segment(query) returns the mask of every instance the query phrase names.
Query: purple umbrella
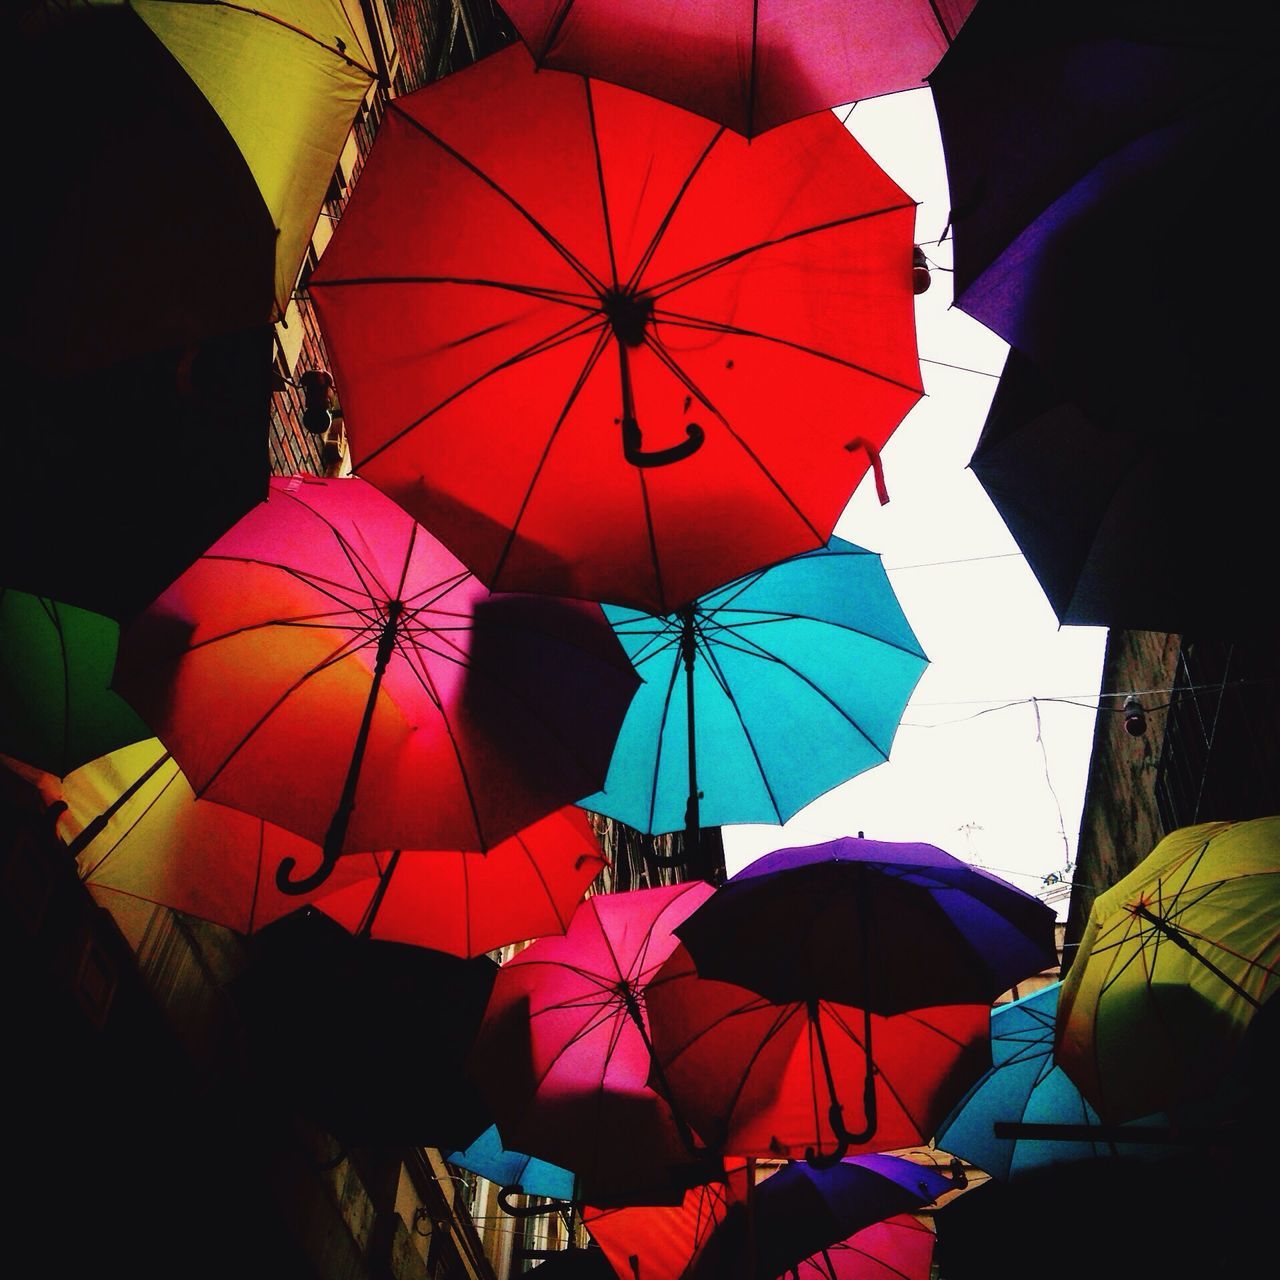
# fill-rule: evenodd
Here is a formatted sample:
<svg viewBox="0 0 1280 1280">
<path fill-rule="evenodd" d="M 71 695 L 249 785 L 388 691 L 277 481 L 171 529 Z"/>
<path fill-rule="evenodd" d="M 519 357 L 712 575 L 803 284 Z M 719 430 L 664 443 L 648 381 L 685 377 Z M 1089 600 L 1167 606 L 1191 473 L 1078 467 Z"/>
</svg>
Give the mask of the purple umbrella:
<svg viewBox="0 0 1280 1280">
<path fill-rule="evenodd" d="M 699 976 L 743 986 L 779 1004 L 806 1002 L 820 1059 L 826 1069 L 831 1127 L 843 1145 L 821 1161 L 828 1164 L 875 1134 L 876 1120 L 871 1014 L 888 1016 L 931 1006 L 989 1003 L 1016 983 L 1057 963 L 1053 910 L 1034 897 L 928 844 L 893 843 L 846 837 L 820 844 L 776 850 L 734 875 L 674 930 L 690 953 Z M 865 1129 L 853 1134 L 845 1128 L 817 1012 L 821 1000 L 863 1009 L 862 1039 L 867 1067 L 863 1099 Z"/>
<path fill-rule="evenodd" d="M 850 1158 L 822 1170 L 799 1162 L 786 1165 L 756 1188 L 749 1206 L 736 1203 L 728 1212 L 688 1274 L 688 1280 L 771 1280 L 824 1248 L 848 1238 L 859 1230 L 898 1214 L 915 1211 L 956 1187 L 950 1178 L 926 1166 L 893 1155 L 873 1154 Z"/>
</svg>

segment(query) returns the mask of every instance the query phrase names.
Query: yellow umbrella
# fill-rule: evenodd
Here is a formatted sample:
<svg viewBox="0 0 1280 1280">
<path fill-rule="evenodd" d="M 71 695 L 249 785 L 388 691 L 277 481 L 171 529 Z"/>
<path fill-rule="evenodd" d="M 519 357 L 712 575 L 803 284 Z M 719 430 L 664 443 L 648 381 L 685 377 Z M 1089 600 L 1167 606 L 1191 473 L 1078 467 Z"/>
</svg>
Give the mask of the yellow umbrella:
<svg viewBox="0 0 1280 1280">
<path fill-rule="evenodd" d="M 1182 828 L 1168 835 L 1134 871 L 1096 899 L 1075 960 L 1063 983 L 1056 1024 L 1055 1054 L 1061 1066 L 1106 1122 L 1119 1123 L 1201 1097 L 1225 1076 L 1257 1011 L 1280 986 L 1280 816 L 1247 821 L 1210 823 Z"/>
<path fill-rule="evenodd" d="M 274 289 L 277 313 L 284 313 L 330 181 L 360 105 L 376 77 L 369 35 L 357 0 L 255 0 L 254 8 L 217 0 L 128 0 L 130 6 L 171 52 L 212 105 L 237 144 L 255 178 L 278 232 Z"/>
</svg>

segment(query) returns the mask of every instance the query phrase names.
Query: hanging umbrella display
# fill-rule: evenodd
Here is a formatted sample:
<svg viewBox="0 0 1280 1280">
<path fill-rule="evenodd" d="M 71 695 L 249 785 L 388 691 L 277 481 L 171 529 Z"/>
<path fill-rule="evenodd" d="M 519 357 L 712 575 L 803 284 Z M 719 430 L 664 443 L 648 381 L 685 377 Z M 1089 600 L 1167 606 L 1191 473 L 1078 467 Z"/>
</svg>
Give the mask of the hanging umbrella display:
<svg viewBox="0 0 1280 1280">
<path fill-rule="evenodd" d="M 359 0 L 256 0 L 252 7 L 216 0 L 126 0 L 129 6 L 179 63 L 211 103 L 248 164 L 277 231 L 274 284 L 276 313 L 284 314 L 341 153 L 361 105 L 377 78 L 371 42 Z"/>
<path fill-rule="evenodd" d="M 832 1245 L 807 1258 L 787 1273 L 791 1280 L 929 1280 L 935 1240 L 934 1230 L 923 1219 L 911 1214 L 898 1214 L 865 1228 L 843 1241 Z"/>
<path fill-rule="evenodd" d="M 991 1067 L 968 1091 L 933 1135 L 938 1148 L 968 1161 L 996 1178 L 1008 1179 L 1045 1166 L 1075 1161 L 1152 1154 L 1160 1149 L 1143 1145 L 1145 1125 L 1135 1127 L 1127 1140 L 1112 1128 L 1104 1130 L 1096 1114 L 1053 1058 L 1054 1026 L 1061 983 L 1056 984 L 990 1011 Z M 1078 1141 L 1058 1140 L 1049 1134 L 1078 1132 Z"/>
<path fill-rule="evenodd" d="M 920 87 L 973 7 L 974 0 L 866 0 L 856 5 L 827 0 L 807 4 L 800 15 L 789 4 L 739 0 L 687 0 L 662 6 L 586 0 L 509 0 L 504 7 L 538 65 L 594 76 L 674 103 L 751 137 L 796 118 L 853 100 Z"/>
<path fill-rule="evenodd" d="M 739 985 L 777 1004 L 804 1006 L 824 1070 L 829 1125 L 838 1144 L 834 1155 L 812 1156 L 827 1162 L 877 1136 L 875 1018 L 944 1005 L 986 1005 L 1017 982 L 1057 963 L 1053 910 L 1035 898 L 933 846 L 847 838 L 765 854 L 732 877 L 676 930 L 701 977 Z M 859 1039 L 864 1057 L 863 1129 L 850 1131 L 843 1120 L 841 1099 L 832 1081 L 818 1003 L 825 1001 L 862 1010 Z M 771 940 L 766 949 L 751 943 L 762 936 Z"/>
<path fill-rule="evenodd" d="M 1170 832 L 1135 870 L 1097 897 L 1072 965 L 1063 982 L 1053 1048 L 1057 1061 L 1104 1120 L 1118 1123 L 1197 1098 L 1225 1076 L 1254 1018 L 1280 984 L 1280 816 L 1247 821 L 1200 824 Z"/>
<path fill-rule="evenodd" d="M 10 433 L 6 467 L 0 480 L 0 584 L 125 621 L 140 611 L 238 519 L 267 496 L 273 331 L 264 325 L 176 347 L 178 328 L 171 328 L 163 350 L 75 376 L 44 374 L 22 365 L 15 345 L 0 348 L 0 370 L 13 420 L 31 424 L 31 430 Z"/>
<path fill-rule="evenodd" d="M 1 346 L 15 366 L 63 376 L 95 370 L 148 353 L 185 348 L 213 337 L 271 320 L 276 227 L 241 151 L 208 101 L 150 31 L 121 6 L 28 5 L 22 20 L 10 24 L 12 104 L 40 104 L 14 133 L 7 162 L 22 181 L 25 197 L 10 203 L 8 236 L 16 247 L 6 278 L 8 302 Z M 88 439 L 92 457 L 104 458 L 103 412 L 112 424 L 129 422 L 127 409 L 104 398 L 95 412 L 97 428 Z M 207 438 L 202 440 L 205 465 L 220 463 Z M 11 413 L 13 384 L 4 379 Z M 52 585 L 43 590 L 65 599 Z"/>
<path fill-rule="evenodd" d="M 840 1242 L 866 1227 L 902 1213 L 910 1213 L 930 1203 L 954 1187 L 950 1179 L 928 1167 L 897 1156 L 876 1154 L 851 1157 L 823 1170 L 801 1163 L 790 1163 L 763 1181 L 756 1190 L 749 1217 L 746 1205 L 734 1206 L 689 1273 L 689 1280 L 772 1280 L 832 1244 Z"/>
<path fill-rule="evenodd" d="M 747 1195 L 746 1177 L 751 1176 L 741 1161 L 733 1163 L 733 1173 L 725 1179 L 690 1188 L 679 1205 L 629 1206 L 609 1209 L 583 1208 L 582 1223 L 607 1258 L 620 1280 L 631 1280 L 638 1275 L 644 1280 L 681 1280 L 730 1207 Z"/>
<path fill-rule="evenodd" d="M 956 304 L 1033 360 L 1062 395 L 1104 429 L 1136 430 L 1161 436 L 1167 449 L 1201 455 L 1268 411 L 1257 379 L 1239 376 L 1239 332 L 1228 318 L 1253 312 L 1256 284 L 1248 272 L 1224 272 L 1220 247 L 1238 234 L 1238 213 L 1225 196 L 1254 161 L 1257 133 L 1275 124 L 1276 106 L 1266 71 L 1277 26 L 1273 11 L 1227 5 L 1207 9 L 1143 0 L 1121 6 L 1089 0 L 1061 13 L 1011 0 L 984 0 L 929 78 L 938 115 L 951 192 Z"/>
<path fill-rule="evenodd" d="M 108 751 L 150 735 L 131 707 L 109 687 L 119 638 L 119 624 L 102 615 L 0 585 L 0 752 L 59 776 Z"/>
<path fill-rule="evenodd" d="M 121 638 L 115 683 L 172 752 L 198 795 L 242 808 L 323 845 L 321 867 L 297 879 L 291 858 L 280 863 L 278 886 L 286 892 L 318 888 L 343 853 L 374 849 L 484 849 L 598 785 L 636 680 L 598 608 L 545 598 L 492 597 L 449 553 L 388 499 L 359 480 L 273 479 L 269 500 L 241 520 L 146 610 Z"/>
<path fill-rule="evenodd" d="M 655 1060 L 676 1107 L 709 1145 L 730 1155 L 830 1160 L 829 1152 L 897 1150 L 927 1141 L 942 1118 L 991 1061 L 986 1040 L 988 1007 L 974 1004 L 919 1009 L 886 1017 L 819 999 L 777 1004 L 735 985 L 699 977 L 685 948 L 679 948 L 651 980 L 646 993 Z M 862 1107 L 846 1120 L 844 1104 L 852 1093 Z M 867 1069 L 873 1051 L 874 1070 Z"/>
<path fill-rule="evenodd" d="M 868 463 L 921 393 L 915 342 L 911 266 L 914 205 L 829 114 L 753 143 L 652 98 L 579 76 L 539 73 L 518 44 L 391 104 L 347 210 L 309 286 L 332 358 L 356 471 L 412 512 L 492 588 L 545 591 L 667 613 L 743 573 L 825 543 Z"/>
<path fill-rule="evenodd" d="M 360 874 L 348 873 L 348 883 L 316 898 L 317 907 L 352 931 L 367 936 L 429 947 L 460 956 L 475 956 L 511 943 L 565 932 L 577 904 L 606 863 L 597 840 L 581 810 L 567 807 L 536 821 L 484 852 L 432 850 L 395 852 L 379 856 L 376 868 L 365 859 Z"/>
<path fill-rule="evenodd" d="M 470 1074 L 492 1107 L 503 1142 L 569 1169 L 579 1176 L 583 1201 L 603 1208 L 622 1203 L 666 1203 L 667 1199 L 639 1199 L 657 1185 L 678 1204 L 686 1187 L 705 1181 L 709 1161 L 685 1123 L 649 1083 L 652 1067 L 643 995 L 648 982 L 676 944 L 670 929 L 712 893 L 707 883 L 693 882 L 673 886 L 588 897 L 577 910 L 564 936 L 538 939 L 503 964 L 469 1064 Z"/>
<path fill-rule="evenodd" d="M 492 1123 L 492 1116 L 462 1071 L 498 969 L 487 957 L 464 960 L 420 948 L 356 938 L 307 906 L 261 930 L 250 942 L 250 966 L 234 981 L 233 994 L 246 1024 L 250 1067 L 281 1105 L 298 1109 L 347 1144 L 465 1147 Z"/>
<path fill-rule="evenodd" d="M 928 661 L 900 608 L 878 556 L 837 538 L 822 549 L 797 556 L 710 593 L 672 615 L 661 617 L 606 605 L 605 612 L 643 681 L 625 719 L 603 790 L 581 803 L 649 833 L 749 822 L 782 823 L 819 794 L 886 759 L 904 707 Z"/>
<path fill-rule="evenodd" d="M 449 1163 L 476 1173 L 502 1187 L 503 1191 L 562 1200 L 572 1199 L 574 1189 L 574 1175 L 569 1171 L 549 1163 L 507 1148 L 502 1143 L 496 1125 L 492 1125 L 464 1150 L 451 1151 L 444 1157 Z"/>
<path fill-rule="evenodd" d="M 1234 450 L 1171 449 L 1168 439 L 1135 424 L 1104 429 L 1059 395 L 1029 359 L 1012 348 L 969 465 L 1020 547 L 1058 618 L 1065 623 L 1199 634 L 1235 633 L 1267 617 L 1248 558 L 1238 555 L 1239 546 L 1262 545 L 1268 536 L 1264 469 L 1241 468 Z M 1231 502 L 1214 504 L 1212 519 L 1188 520 L 1186 512 L 1203 507 L 1206 494 L 1231 493 Z"/>
</svg>

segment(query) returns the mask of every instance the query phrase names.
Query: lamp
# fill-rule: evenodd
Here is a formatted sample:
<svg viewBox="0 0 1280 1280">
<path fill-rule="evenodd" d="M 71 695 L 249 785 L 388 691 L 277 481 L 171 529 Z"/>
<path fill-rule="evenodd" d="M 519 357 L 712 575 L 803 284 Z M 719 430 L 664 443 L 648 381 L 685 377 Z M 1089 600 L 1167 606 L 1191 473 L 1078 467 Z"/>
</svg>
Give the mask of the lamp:
<svg viewBox="0 0 1280 1280">
<path fill-rule="evenodd" d="M 913 294 L 920 295 L 927 291 L 931 284 L 931 275 L 926 257 L 920 246 L 914 246 L 912 257 L 912 274 Z"/>
<path fill-rule="evenodd" d="M 334 416 L 341 416 L 341 410 L 337 405 L 333 389 L 332 375 L 323 370 L 307 370 L 299 376 L 299 385 L 303 393 L 304 405 L 302 419 L 302 426 L 313 435 L 322 436 L 329 432 Z"/>
<path fill-rule="evenodd" d="M 1123 707 L 1124 725 L 1125 730 L 1130 736 L 1139 737 L 1145 734 L 1147 723 L 1144 710 L 1139 699 L 1136 694 L 1131 694 L 1126 697 Z"/>
</svg>

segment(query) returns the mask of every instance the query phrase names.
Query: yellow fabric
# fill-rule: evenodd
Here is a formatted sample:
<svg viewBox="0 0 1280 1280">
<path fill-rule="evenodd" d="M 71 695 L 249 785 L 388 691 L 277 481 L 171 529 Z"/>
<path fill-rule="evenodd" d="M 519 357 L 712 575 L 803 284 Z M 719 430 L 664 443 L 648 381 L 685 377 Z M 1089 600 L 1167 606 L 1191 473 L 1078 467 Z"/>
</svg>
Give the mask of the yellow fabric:
<svg viewBox="0 0 1280 1280">
<path fill-rule="evenodd" d="M 329 183 L 360 104 L 375 78 L 369 37 L 355 0 L 257 0 L 257 12 L 221 1 L 188 4 L 182 0 L 132 0 L 132 7 L 187 71 L 223 120 L 249 165 L 278 230 L 275 293 L 279 315 L 286 307 Z"/>
<path fill-rule="evenodd" d="M 1136 869 L 1096 899 L 1075 960 L 1065 978 L 1059 1004 L 1056 1051 L 1060 1064 L 1105 1118 L 1120 1121 L 1159 1110 L 1212 1082 L 1242 1037 L 1257 1008 L 1280 989 L 1280 816 L 1247 821 L 1209 823 L 1180 829 L 1167 836 Z M 1201 960 L 1170 939 L 1172 932 L 1196 949 Z"/>
</svg>

